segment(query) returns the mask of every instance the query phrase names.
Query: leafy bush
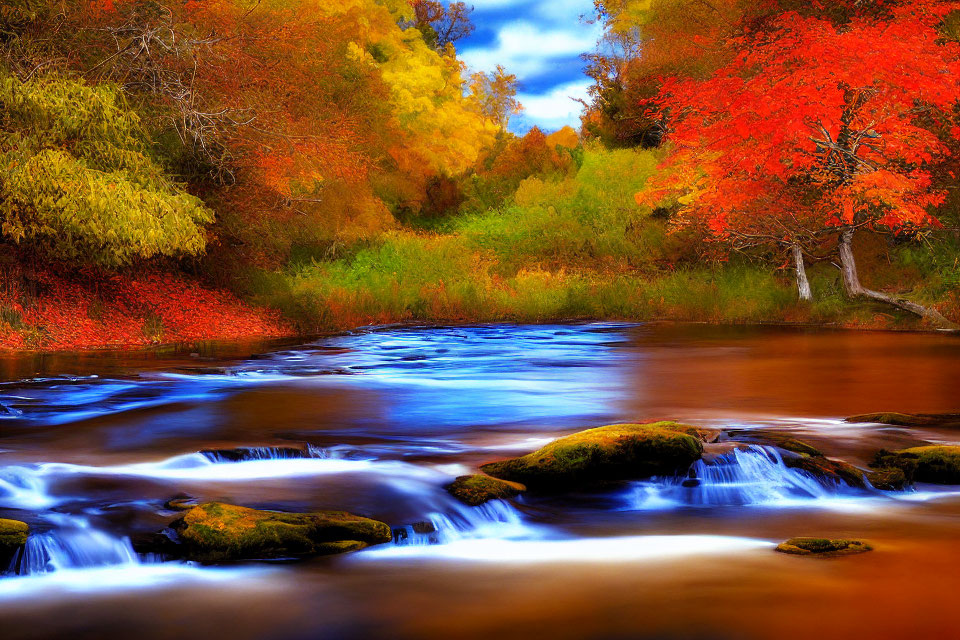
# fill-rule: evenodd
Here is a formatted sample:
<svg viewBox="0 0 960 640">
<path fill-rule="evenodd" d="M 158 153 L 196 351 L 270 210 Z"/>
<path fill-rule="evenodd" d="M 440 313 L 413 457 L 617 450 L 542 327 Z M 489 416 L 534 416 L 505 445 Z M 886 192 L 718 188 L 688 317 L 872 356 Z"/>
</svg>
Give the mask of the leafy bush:
<svg viewBox="0 0 960 640">
<path fill-rule="evenodd" d="M 23 83 L 11 74 L 1 74 L 0 79 L 0 163 L 5 168 L 0 185 L 0 232 L 18 243 L 25 242 L 55 258 L 112 267 L 123 265 L 137 258 L 201 254 L 206 244 L 203 225 L 213 222 L 213 213 L 164 173 L 162 168 L 148 155 L 141 139 L 139 117 L 124 105 L 116 89 L 106 85 L 88 86 L 76 80 L 54 75 L 42 76 Z"/>
</svg>

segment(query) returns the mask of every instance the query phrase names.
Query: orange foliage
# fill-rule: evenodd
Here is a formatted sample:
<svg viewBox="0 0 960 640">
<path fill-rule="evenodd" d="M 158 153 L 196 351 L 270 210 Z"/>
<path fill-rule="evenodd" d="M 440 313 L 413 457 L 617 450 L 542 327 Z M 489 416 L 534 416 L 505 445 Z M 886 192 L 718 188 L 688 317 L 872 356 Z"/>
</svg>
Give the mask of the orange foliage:
<svg viewBox="0 0 960 640">
<path fill-rule="evenodd" d="M 960 2 L 912 2 L 881 17 L 857 17 L 840 27 L 828 20 L 789 13 L 765 24 L 762 30 L 732 41 L 737 57 L 707 80 L 669 79 L 652 108 L 676 114 L 670 138 L 677 144 L 655 186 L 640 199 L 654 202 L 665 192 L 656 187 L 685 191 L 683 220 L 704 222 L 717 237 L 726 238 L 731 234 L 791 242 L 835 229 L 872 225 L 895 230 L 914 230 L 936 223 L 929 212 L 943 202 L 944 192 L 932 186 L 931 165 L 949 154 L 948 146 L 918 118 L 948 123 L 960 93 L 960 43 L 943 42 L 936 28 L 945 14 L 960 9 Z"/>
<path fill-rule="evenodd" d="M 494 161 L 490 172 L 494 175 L 502 177 L 516 177 L 523 178 L 537 174 L 548 174 L 567 170 L 572 164 L 571 155 L 557 148 L 571 148 L 567 133 L 558 132 L 548 137 L 539 128 L 533 127 L 524 137 L 513 139 Z"/>
</svg>

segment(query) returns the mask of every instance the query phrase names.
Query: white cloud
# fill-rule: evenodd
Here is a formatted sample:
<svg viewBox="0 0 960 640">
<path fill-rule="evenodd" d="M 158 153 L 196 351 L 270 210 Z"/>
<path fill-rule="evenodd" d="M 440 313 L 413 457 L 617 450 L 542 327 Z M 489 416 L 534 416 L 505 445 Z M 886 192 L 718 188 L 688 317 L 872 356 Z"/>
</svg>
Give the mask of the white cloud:
<svg viewBox="0 0 960 640">
<path fill-rule="evenodd" d="M 586 99 L 591 82 L 587 80 L 573 82 L 555 87 L 544 95 L 522 94 L 517 97 L 524 106 L 524 113 L 520 120 L 522 124 L 530 126 L 536 125 L 546 130 L 555 130 L 567 125 L 578 127 L 582 105 L 574 99 Z"/>
<path fill-rule="evenodd" d="M 524 77 L 541 73 L 548 70 L 551 60 L 579 55 L 593 49 L 599 35 L 598 29 L 581 25 L 569 30 L 554 29 L 544 30 L 528 22 L 509 23 L 499 31 L 496 47 L 490 48 L 468 48 L 461 52 L 461 57 L 472 69 L 491 70 L 501 63 L 510 72 L 516 74 L 522 82 Z"/>
<path fill-rule="evenodd" d="M 579 24 L 582 16 L 589 19 L 595 16 L 595 9 L 592 0 L 551 0 L 547 2 L 536 2 L 535 14 L 544 20 L 556 23 L 571 25 Z"/>
<path fill-rule="evenodd" d="M 496 15 L 498 23 L 502 24 L 492 45 L 481 47 L 467 45 L 460 53 L 461 59 L 473 70 L 491 71 L 499 64 L 517 76 L 522 90 L 527 82 L 541 86 L 535 79 L 546 77 L 562 62 L 565 69 L 572 69 L 571 60 L 582 54 L 593 50 L 602 33 L 602 25 L 584 23 L 580 16 L 593 16 L 593 0 L 471 0 L 479 14 Z M 521 130 L 537 125 L 545 129 L 556 129 L 568 124 L 576 126 L 579 122 L 580 105 L 568 97 L 585 98 L 590 84 L 583 76 L 570 75 L 557 80 L 559 84 L 538 93 L 525 92 L 518 97 L 527 109 L 524 116 L 517 119 L 512 129 Z"/>
</svg>

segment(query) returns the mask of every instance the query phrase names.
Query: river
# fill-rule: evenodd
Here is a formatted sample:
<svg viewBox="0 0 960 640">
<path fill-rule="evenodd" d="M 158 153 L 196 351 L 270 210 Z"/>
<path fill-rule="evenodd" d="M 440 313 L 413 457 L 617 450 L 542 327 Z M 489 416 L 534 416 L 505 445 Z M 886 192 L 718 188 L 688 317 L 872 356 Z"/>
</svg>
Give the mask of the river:
<svg viewBox="0 0 960 640">
<path fill-rule="evenodd" d="M 669 478 L 630 482 L 602 491 L 520 498 L 473 508 L 460 505 L 442 487 L 484 462 L 526 453 L 561 435 L 608 423 L 670 419 L 726 430 L 766 429 L 788 433 L 863 468 L 877 449 L 959 441 L 955 431 L 844 423 L 843 416 L 874 411 L 945 412 L 960 410 L 960 339 L 948 335 L 684 325 L 587 325 L 440 327 L 357 332 L 302 344 L 208 346 L 203 350 L 2 357 L 0 366 L 0 517 L 27 521 L 33 530 L 18 570 L 0 576 L 0 638 L 20 638 L 617 638 L 660 639 L 960 638 L 953 609 L 960 575 L 960 488 L 923 486 L 897 493 L 830 485 L 784 466 L 773 449 L 745 446 L 699 464 L 697 487 Z M 209 568 L 135 553 L 130 538 L 161 530 L 178 516 L 163 504 L 180 493 L 259 508 L 293 511 L 340 509 L 380 519 L 394 527 L 396 542 L 356 553 L 295 563 L 249 563 Z M 775 543 L 799 535 L 865 539 L 875 547 L 873 553 L 825 560 L 775 554 Z M 201 450 L 248 447 L 241 461 L 224 459 Z M 291 458 L 274 447 L 307 446 L 305 455 Z"/>
</svg>

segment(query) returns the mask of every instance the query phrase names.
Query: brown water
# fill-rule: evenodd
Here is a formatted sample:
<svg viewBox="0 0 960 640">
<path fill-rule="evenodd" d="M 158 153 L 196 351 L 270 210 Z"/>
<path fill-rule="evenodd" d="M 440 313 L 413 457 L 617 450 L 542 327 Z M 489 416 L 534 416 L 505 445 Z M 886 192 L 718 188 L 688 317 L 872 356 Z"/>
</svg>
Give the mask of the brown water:
<svg viewBox="0 0 960 640">
<path fill-rule="evenodd" d="M 220 346 L 202 351 L 15 358 L 0 362 L 7 383 L 0 386 L 0 514 L 33 524 L 31 575 L 0 577 L 0 636 L 96 638 L 627 638 L 658 639 L 960 638 L 952 607 L 959 583 L 960 490 L 926 486 L 890 494 L 829 485 L 784 468 L 770 450 L 744 449 L 700 470 L 703 486 L 684 489 L 672 478 L 631 483 L 604 492 L 521 499 L 474 509 L 460 506 L 442 490 L 445 483 L 482 462 L 525 452 L 558 435 L 609 422 L 671 418 L 722 428 L 786 430 L 838 457 L 863 466 L 877 449 L 960 440 L 957 432 L 845 424 L 842 416 L 881 410 L 944 412 L 960 410 L 960 339 L 944 335 L 682 326 L 587 325 L 395 330 L 331 338 L 307 346 Z M 295 510 L 338 508 L 376 517 L 397 528 L 430 519 L 440 531 L 432 536 L 407 535 L 416 545 L 386 545 L 356 554 L 295 564 L 257 563 L 221 568 L 188 566 L 135 555 L 125 537 L 163 528 L 177 515 L 162 508 L 178 492 L 256 507 Z M 876 548 L 868 554 L 825 561 L 775 554 L 773 543 L 797 535 L 863 538 Z M 313 457 L 291 461 L 253 450 L 245 463 L 219 462 L 196 453 L 207 447 L 284 445 L 310 444 Z"/>
</svg>

